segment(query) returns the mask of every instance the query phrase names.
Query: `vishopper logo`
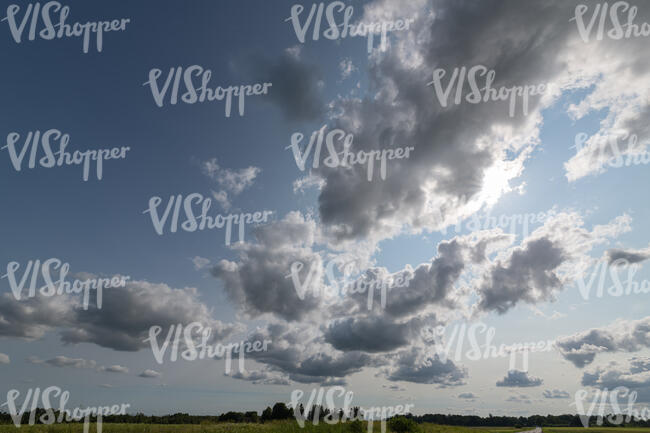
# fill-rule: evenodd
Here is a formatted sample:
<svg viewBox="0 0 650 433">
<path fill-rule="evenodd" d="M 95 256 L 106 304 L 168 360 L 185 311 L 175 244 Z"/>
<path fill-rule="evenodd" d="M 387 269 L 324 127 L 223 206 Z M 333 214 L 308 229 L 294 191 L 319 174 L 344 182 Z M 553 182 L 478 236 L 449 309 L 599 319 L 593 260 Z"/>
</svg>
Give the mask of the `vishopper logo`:
<svg viewBox="0 0 650 433">
<path fill-rule="evenodd" d="M 625 131 L 618 134 L 612 134 L 590 140 L 588 134 L 584 133 L 578 133 L 575 138 L 574 145 L 570 147 L 576 149 L 576 156 L 589 151 L 594 145 L 597 150 L 589 153 L 591 163 L 598 163 L 599 167 L 606 166 L 613 168 L 618 168 L 626 166 L 646 164 L 650 163 L 650 153 L 646 150 L 640 150 L 644 147 L 638 146 L 638 136 Z M 633 149 L 637 151 L 630 151 Z"/>
<path fill-rule="evenodd" d="M 238 111 L 240 116 L 244 116 L 245 108 L 245 97 L 267 95 L 272 83 L 232 86 L 224 88 L 220 86 L 213 89 L 208 87 L 212 74 L 211 70 L 198 65 L 193 65 L 185 69 L 181 66 L 170 68 L 162 88 L 157 84 L 163 70 L 155 68 L 149 71 L 149 80 L 142 85 L 149 85 L 155 102 L 158 107 L 163 107 L 171 84 L 171 93 L 169 97 L 169 104 L 174 105 L 178 104 L 181 81 L 181 77 L 186 90 L 180 97 L 181 102 L 190 104 L 225 100 L 225 117 L 230 117 L 232 106 L 233 97 L 238 98 Z M 201 78 L 201 86 L 197 88 L 194 83 L 194 76 Z"/>
<path fill-rule="evenodd" d="M 505 214 L 493 215 L 490 209 L 484 216 L 480 216 L 475 213 L 471 218 L 460 220 L 453 226 L 453 232 L 459 234 L 465 229 L 471 232 L 482 230 L 487 230 L 499 228 L 508 233 L 517 234 L 521 231 L 522 238 L 527 238 L 530 230 L 530 224 L 539 223 L 543 223 L 550 218 L 556 215 L 556 211 L 552 209 L 546 212 L 519 214 Z M 448 226 L 439 231 L 446 235 L 449 230 Z M 438 221 L 442 221 L 443 217 L 438 210 Z"/>
<path fill-rule="evenodd" d="M 90 290 L 96 290 L 96 307 L 101 310 L 103 297 L 103 288 L 118 288 L 125 287 L 128 276 L 114 276 L 110 278 L 99 278 L 75 279 L 70 282 L 66 280 L 71 266 L 56 258 L 50 258 L 42 262 L 38 259 L 28 261 L 21 278 L 16 279 L 20 265 L 17 261 L 8 262 L 7 273 L 0 278 L 7 278 L 13 294 L 16 300 L 21 300 L 22 293 L 29 277 L 30 284 L 27 298 L 34 298 L 37 291 L 42 296 L 48 297 L 65 294 L 80 294 L 83 290 L 83 309 L 88 311 L 90 295 Z M 40 273 L 45 284 L 37 290 L 37 287 Z M 52 270 L 58 271 L 58 280 L 53 279 Z"/>
<path fill-rule="evenodd" d="M 610 424 L 619 425 L 624 422 L 629 423 L 633 418 L 640 421 L 647 421 L 650 417 L 650 410 L 646 406 L 640 410 L 635 407 L 637 397 L 637 393 L 624 386 L 620 386 L 610 391 L 606 387 L 602 390 L 598 389 L 595 391 L 588 408 L 585 412 L 585 403 L 590 393 L 586 389 L 581 389 L 576 392 L 574 402 L 570 405 L 575 406 L 582 423 L 585 428 L 589 428 L 590 418 L 596 416 L 596 424 L 600 426 L 605 418 Z M 627 399 L 626 405 L 622 410 L 619 399 Z M 609 406 L 610 415 L 605 416 L 606 406 Z M 597 409 L 597 413 L 593 412 Z"/>
<path fill-rule="evenodd" d="M 498 88 L 491 87 L 495 80 L 496 72 L 482 65 L 476 65 L 468 68 L 464 66 L 460 68 L 455 67 L 445 89 L 443 87 L 442 80 L 448 72 L 444 69 L 438 68 L 433 71 L 432 81 L 426 84 L 428 86 L 433 85 L 435 94 L 442 108 L 448 106 L 450 97 L 455 86 L 455 94 L 451 102 L 457 106 L 464 101 L 472 104 L 491 101 L 509 101 L 509 116 L 514 118 L 519 97 L 521 100 L 522 114 L 527 116 L 530 96 L 542 95 L 552 90 L 553 84 L 544 84 L 506 87 L 502 86 Z M 479 87 L 478 78 L 486 75 L 484 87 Z M 464 94 L 466 80 L 469 87 L 470 93 Z"/>
<path fill-rule="evenodd" d="M 347 391 L 343 386 L 336 386 L 329 388 L 326 393 L 324 388 L 316 388 L 311 390 L 310 396 L 305 405 L 301 402 L 304 392 L 300 389 L 291 392 L 291 405 L 293 409 L 295 418 L 301 428 L 305 427 L 305 421 L 310 419 L 314 425 L 318 425 L 321 418 L 326 423 L 331 425 L 348 421 L 368 420 L 368 433 L 373 431 L 373 421 L 377 420 L 381 421 L 381 431 L 386 432 L 386 420 L 393 416 L 406 414 L 411 412 L 412 404 L 364 408 L 360 407 L 352 408 L 353 391 Z M 343 398 L 343 399 L 338 410 L 335 398 Z M 323 397 L 325 397 L 325 408 L 323 404 Z"/>
<path fill-rule="evenodd" d="M 326 124 L 320 129 L 313 132 L 308 143 L 302 154 L 300 145 L 304 138 L 302 133 L 296 132 L 291 137 L 291 144 L 284 149 L 291 149 L 297 165 L 300 171 L 305 171 L 306 162 L 313 150 L 314 154 L 312 166 L 315 170 L 321 163 L 321 153 L 324 142 L 327 149 L 329 156 L 322 161 L 323 165 L 330 168 L 348 167 L 367 164 L 367 180 L 372 182 L 375 170 L 375 165 L 379 160 L 379 173 L 382 180 L 386 179 L 388 160 L 409 158 L 415 147 L 408 147 L 365 151 L 361 150 L 355 153 L 350 151 L 353 141 L 353 134 L 347 134 L 341 129 L 330 130 L 325 136 Z M 338 152 L 335 143 L 343 139 L 343 150 Z"/>
<path fill-rule="evenodd" d="M 43 29 L 37 34 L 41 39 L 48 40 L 83 36 L 83 53 L 88 53 L 90 43 L 91 33 L 94 33 L 97 52 L 102 52 L 104 32 L 125 31 L 130 19 L 123 18 L 119 20 L 87 22 L 83 24 L 78 21 L 71 25 L 65 23 L 70 12 L 70 6 L 63 6 L 57 1 L 49 1 L 41 7 L 40 3 L 28 3 L 25 11 L 19 23 L 17 17 L 21 8 L 18 4 L 12 4 L 7 7 L 7 16 L 1 20 L 7 21 L 13 38 L 16 43 L 21 43 L 27 23 L 31 20 L 28 40 L 32 41 L 36 39 L 39 21 L 39 12 Z M 58 12 L 58 23 L 54 24 L 52 15 Z"/>
<path fill-rule="evenodd" d="M 609 6 L 607 2 L 587 5 L 588 4 L 580 4 L 576 6 L 574 16 L 568 21 L 575 21 L 580 37 L 585 43 L 589 42 L 594 30 L 594 25 L 598 22 L 595 38 L 595 40 L 601 41 L 606 36 L 612 40 L 628 39 L 632 37 L 646 37 L 650 35 L 650 23 L 644 22 L 640 26 L 634 22 L 639 9 L 635 6 L 631 6 L 627 1 L 618 1 Z M 593 7 L 591 14 L 586 23 L 585 16 L 590 8 Z M 621 22 L 625 12 L 627 12 L 626 23 Z M 606 23 L 609 23 L 610 28 L 605 34 Z"/>
<path fill-rule="evenodd" d="M 83 180 L 87 181 L 89 177 L 91 161 L 95 161 L 95 171 L 97 179 L 101 181 L 103 174 L 103 166 L 104 160 L 117 159 L 124 159 L 130 147 L 119 147 L 82 151 L 75 150 L 72 154 L 66 151 L 70 138 L 69 134 L 62 134 L 58 129 L 50 129 L 41 134 L 39 130 L 34 132 L 29 131 L 19 152 L 16 145 L 20 139 L 20 133 L 14 132 L 7 135 L 7 144 L 0 149 L 7 149 L 13 166 L 16 171 L 21 171 L 23 160 L 31 146 L 28 168 L 33 169 L 37 164 L 45 168 L 60 167 L 64 165 L 79 165 L 83 163 Z M 37 160 L 39 146 L 43 150 L 44 156 Z M 58 141 L 58 151 L 54 152 L 51 147 Z"/>
<path fill-rule="evenodd" d="M 149 201 L 149 208 L 142 213 L 149 213 L 155 230 L 158 235 L 163 235 L 165 226 L 170 215 L 169 228 L 170 233 L 176 233 L 179 227 L 179 220 L 182 205 L 186 220 L 180 224 L 180 228 L 184 231 L 189 232 L 201 231 L 206 229 L 220 229 L 225 227 L 225 245 L 230 245 L 233 225 L 238 225 L 239 242 L 244 242 L 246 224 L 267 222 L 269 216 L 273 214 L 273 211 L 267 211 L 250 213 L 230 214 L 224 216 L 218 213 L 215 217 L 207 216 L 213 199 L 203 197 L 201 193 L 192 193 L 183 198 L 183 194 L 171 195 L 161 216 L 158 212 L 158 208 L 162 202 L 162 198 L 157 196 L 151 197 Z M 201 212 L 195 212 L 194 204 L 201 205 Z"/>
<path fill-rule="evenodd" d="M 380 48 L 383 53 L 387 48 L 387 32 L 409 30 L 409 25 L 416 21 L 412 18 L 390 21 L 386 20 L 378 22 L 369 23 L 359 22 L 351 25 L 354 10 L 353 6 L 347 5 L 341 1 L 335 1 L 328 4 L 326 8 L 324 3 L 313 3 L 301 25 L 301 16 L 306 7 L 300 4 L 293 5 L 291 9 L 291 16 L 284 21 L 290 21 L 300 44 L 305 42 L 307 32 L 313 23 L 312 40 L 319 40 L 321 33 L 321 28 L 325 28 L 322 32 L 323 37 L 330 40 L 344 39 L 348 36 L 353 37 L 361 36 L 367 38 L 367 49 L 370 54 L 373 48 L 375 35 L 381 34 Z M 323 27 L 323 13 L 327 22 L 328 28 Z"/>
<path fill-rule="evenodd" d="M 43 405 L 46 412 L 39 419 L 40 423 L 48 425 L 56 423 L 84 420 L 84 432 L 88 432 L 90 417 L 97 416 L 97 432 L 101 433 L 102 429 L 102 417 L 110 415 L 124 415 L 130 404 L 116 404 L 109 406 L 88 407 L 84 408 L 76 407 L 72 410 L 66 409 L 67 403 L 70 397 L 70 391 L 63 391 L 59 386 L 51 386 L 42 390 L 38 387 L 27 391 L 19 411 L 16 402 L 20 395 L 20 391 L 15 389 L 8 391 L 7 396 L 7 402 L 1 406 L 7 405 L 11 417 L 16 427 L 21 427 L 23 417 L 31 403 L 31 408 L 29 413 L 28 424 L 32 425 L 36 424 L 36 410 L 39 404 L 39 398 Z M 58 412 L 58 416 L 55 414 L 52 403 L 52 397 L 59 399 Z"/>
<path fill-rule="evenodd" d="M 493 342 L 496 332 L 496 328 L 488 327 L 485 323 L 479 322 L 469 326 L 465 323 L 455 324 L 452 328 L 451 333 L 447 339 L 447 343 L 444 342 L 447 326 L 426 327 L 421 330 L 421 336 L 424 341 L 434 345 L 434 352 L 442 362 L 446 363 L 455 343 L 454 360 L 458 362 L 465 358 L 473 361 L 497 358 L 510 357 L 509 364 L 509 370 L 515 370 L 516 358 L 518 353 L 522 353 L 523 363 L 523 372 L 528 371 L 529 357 L 530 352 L 552 351 L 556 342 L 552 340 L 510 344 L 501 344 L 497 347 Z M 484 334 L 483 345 L 479 341 L 479 334 Z M 469 349 L 464 351 L 466 339 L 469 344 Z"/>
<path fill-rule="evenodd" d="M 243 340 L 235 343 L 210 345 L 212 328 L 206 327 L 199 322 L 193 322 L 184 326 L 180 324 L 170 326 L 162 344 L 159 344 L 158 337 L 162 331 L 162 327 L 157 325 L 150 327 L 149 336 L 143 342 L 150 342 L 152 352 L 158 364 L 163 364 L 166 352 L 170 347 L 169 362 L 178 361 L 180 349 L 180 358 L 189 361 L 193 361 L 197 359 L 215 358 L 219 359 L 225 357 L 225 373 L 230 375 L 232 356 L 233 352 L 238 354 L 238 365 L 240 373 L 245 373 L 245 353 L 267 351 L 271 340 L 257 340 L 253 342 Z"/>
<path fill-rule="evenodd" d="M 388 290 L 395 288 L 408 286 L 410 278 L 399 273 L 396 277 L 390 276 L 383 278 L 370 278 L 365 275 L 359 275 L 359 268 L 357 259 L 348 261 L 344 258 L 338 257 L 329 261 L 325 267 L 319 259 L 311 262 L 309 270 L 302 281 L 300 274 L 306 265 L 301 261 L 296 261 L 291 264 L 291 273 L 284 278 L 291 278 L 298 297 L 303 300 L 310 291 L 313 297 L 336 298 L 348 295 L 367 293 L 367 310 L 372 310 L 374 304 L 375 290 L 380 290 L 380 302 L 381 308 L 386 308 L 387 294 Z M 342 277 L 336 277 L 336 269 L 342 270 Z M 320 284 L 325 270 L 326 284 Z"/>
<path fill-rule="evenodd" d="M 634 277 L 641 265 L 636 264 L 631 264 L 626 258 L 619 258 L 609 263 L 607 259 L 602 259 L 596 262 L 587 281 L 585 281 L 584 274 L 580 274 L 575 278 L 575 283 L 581 295 L 585 301 L 589 300 L 591 294 L 595 284 L 597 284 L 595 292 L 593 295 L 597 298 L 603 298 L 605 293 L 613 297 L 619 297 L 625 295 L 650 293 L 650 280 L 635 281 Z M 605 287 L 607 278 L 607 270 L 609 270 L 609 276 L 612 283 L 609 287 Z M 621 271 L 627 271 L 627 278 L 623 279 L 619 273 Z"/>
</svg>

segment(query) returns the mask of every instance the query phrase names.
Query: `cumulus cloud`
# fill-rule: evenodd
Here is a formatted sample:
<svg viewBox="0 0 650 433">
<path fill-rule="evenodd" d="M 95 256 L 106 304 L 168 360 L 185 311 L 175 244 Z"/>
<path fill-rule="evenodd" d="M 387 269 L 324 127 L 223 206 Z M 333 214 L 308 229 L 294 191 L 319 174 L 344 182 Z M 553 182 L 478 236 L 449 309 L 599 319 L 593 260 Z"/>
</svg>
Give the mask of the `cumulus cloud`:
<svg viewBox="0 0 650 433">
<path fill-rule="evenodd" d="M 459 386 L 464 384 L 467 377 L 467 369 L 457 366 L 449 358 L 444 363 L 437 354 L 432 356 L 413 346 L 411 349 L 399 351 L 394 360 L 389 367 L 383 369 L 383 373 L 386 378 L 391 381 L 402 381 L 426 384 L 433 384 L 443 387 Z"/>
<path fill-rule="evenodd" d="M 418 334 L 422 323 L 416 319 L 403 323 L 396 323 L 385 317 L 373 317 L 364 319 L 349 318 L 340 320 L 330 324 L 324 334 L 325 340 L 335 348 L 342 351 L 359 350 L 367 352 L 387 352 L 409 344 Z"/>
<path fill-rule="evenodd" d="M 538 303 L 555 300 L 555 294 L 571 283 L 593 263 L 593 259 L 587 255 L 591 249 L 597 245 L 605 243 L 611 238 L 630 230 L 631 217 L 624 214 L 603 225 L 596 225 L 590 230 L 585 228 L 582 216 L 575 212 L 562 212 L 548 219 L 517 247 L 501 252 L 484 273 L 477 290 L 481 298 L 477 306 L 479 311 L 495 311 L 502 315 L 520 302 L 534 305 Z"/>
<path fill-rule="evenodd" d="M 211 274 L 222 281 L 225 291 L 236 306 L 252 317 L 268 313 L 289 321 L 299 320 L 319 306 L 320 298 L 309 296 L 301 299 L 290 276 L 293 263 L 301 262 L 304 266 L 301 276 L 303 282 L 308 280 L 308 274 L 311 266 L 320 267 L 322 260 L 319 254 L 313 252 L 311 248 L 317 235 L 316 222 L 298 212 L 291 212 L 284 219 L 256 228 L 254 235 L 257 242 L 239 243 L 232 248 L 239 254 L 239 261 L 220 260 L 211 270 Z M 317 287 L 322 285 L 322 279 L 313 282 Z"/>
<path fill-rule="evenodd" d="M 650 358 L 646 357 L 633 357 L 624 365 L 619 365 L 615 361 L 604 367 L 599 367 L 594 370 L 583 372 L 582 385 L 602 389 L 614 390 L 619 387 L 620 391 L 637 392 L 637 401 L 642 402 L 650 402 Z M 625 395 L 619 394 L 619 402 Z"/>
<path fill-rule="evenodd" d="M 556 344 L 562 356 L 577 367 L 582 368 L 593 362 L 597 354 L 603 352 L 635 352 L 650 346 L 650 316 L 639 320 L 618 320 L 604 327 L 591 329 L 557 339 Z"/>
<path fill-rule="evenodd" d="M 513 370 L 509 370 L 506 376 L 502 379 L 496 382 L 496 387 L 534 387 L 539 386 L 543 383 L 542 379 L 530 376 L 525 371 Z"/>
<path fill-rule="evenodd" d="M 570 397 L 569 393 L 565 391 L 556 389 L 552 389 L 554 390 L 544 390 L 543 394 L 544 398 L 549 399 L 565 399 Z"/>
<path fill-rule="evenodd" d="M 34 339 L 43 337 L 46 332 L 56 329 L 60 331 L 61 340 L 65 343 L 90 343 L 120 351 L 136 351 L 149 345 L 144 340 L 152 326 L 168 327 L 173 324 L 186 324 L 198 321 L 211 328 L 214 341 L 221 340 L 243 329 L 237 324 L 226 324 L 212 317 L 212 311 L 199 300 L 197 289 L 191 288 L 175 289 L 163 284 L 157 284 L 144 281 L 128 281 L 124 287 L 111 288 L 103 293 L 103 304 L 101 309 L 91 306 L 85 311 L 76 299 L 66 295 L 50 297 L 37 296 L 18 301 L 7 293 L 0 297 L 0 336 L 7 336 Z"/>
<path fill-rule="evenodd" d="M 156 378 L 161 376 L 161 373 L 158 372 L 154 370 L 148 369 L 146 369 L 138 375 L 139 377 L 148 378 Z"/>
<path fill-rule="evenodd" d="M 69 298 L 62 296 L 47 298 L 40 296 L 18 300 L 9 293 L 2 293 L 0 297 L 0 336 L 22 338 L 28 340 L 34 340 L 43 337 L 47 331 L 59 325 L 67 323 L 69 315 L 74 312 Z"/>
</svg>

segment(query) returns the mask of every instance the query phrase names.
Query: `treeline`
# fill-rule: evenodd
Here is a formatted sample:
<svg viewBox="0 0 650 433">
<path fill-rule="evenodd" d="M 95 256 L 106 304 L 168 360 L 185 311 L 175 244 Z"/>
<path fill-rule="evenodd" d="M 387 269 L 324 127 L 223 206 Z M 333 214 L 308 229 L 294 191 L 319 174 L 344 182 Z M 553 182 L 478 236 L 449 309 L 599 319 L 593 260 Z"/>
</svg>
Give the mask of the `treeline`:
<svg viewBox="0 0 650 433">
<path fill-rule="evenodd" d="M 534 415 L 527 417 L 495 416 L 482 417 L 474 415 L 455 415 L 433 414 L 426 414 L 421 416 L 405 415 L 419 423 L 427 422 L 436 424 L 466 426 L 505 427 L 567 427 L 581 427 L 583 426 L 580 416 L 574 414 L 554 415 Z M 650 427 L 650 420 L 632 419 L 628 422 L 624 422 L 619 425 L 612 424 L 607 420 L 608 414 L 603 417 L 590 416 L 588 426 L 595 426 L 600 425 L 608 427 L 626 426 L 631 427 Z"/>
<path fill-rule="evenodd" d="M 272 407 L 268 407 L 262 411 L 261 417 L 256 411 L 240 412 L 235 412 L 231 411 L 217 416 L 210 416 L 192 415 L 185 413 L 176 413 L 171 415 L 155 416 L 149 416 L 139 413 L 133 415 L 127 414 L 102 416 L 102 423 L 122 423 L 145 424 L 193 424 L 227 422 L 244 423 L 252 423 L 265 422 L 275 420 L 283 420 L 293 418 L 293 410 L 288 408 L 285 403 L 277 403 Z M 21 425 L 28 425 L 30 418 L 34 420 L 35 424 L 43 424 L 40 420 L 42 416 L 47 422 L 46 409 L 38 408 L 31 412 L 27 412 L 22 415 L 21 421 Z M 0 412 L 0 424 L 13 424 L 14 422 L 10 414 L 6 412 Z M 57 421 L 59 420 L 60 412 L 56 410 L 52 411 Z M 92 414 L 89 418 L 90 422 L 95 422 L 97 417 Z M 76 423 L 84 422 L 83 418 L 79 420 L 69 422 Z M 65 415 L 60 418 L 66 423 Z"/>
<path fill-rule="evenodd" d="M 202 416 L 183 413 L 160 416 L 148 416 L 141 413 L 133 415 L 128 414 L 103 416 L 102 423 L 160 424 L 207 424 L 223 422 L 240 423 L 262 423 L 277 420 L 286 420 L 294 418 L 294 411 L 284 403 L 277 403 L 271 407 L 267 407 L 260 415 L 255 411 L 240 412 L 230 411 L 217 416 Z M 445 425 L 499 427 L 514 427 L 518 428 L 531 427 L 583 427 L 580 416 L 571 414 L 559 415 L 534 415 L 527 417 L 493 416 L 483 417 L 472 415 L 425 414 L 420 416 L 406 415 L 406 417 L 418 423 L 431 423 Z M 635 419 L 616 425 L 610 423 L 606 416 L 602 418 L 593 416 L 589 420 L 589 426 L 624 427 L 650 427 L 650 420 Z M 309 422 L 318 418 L 320 422 L 333 411 L 323 406 L 314 406 L 306 413 L 302 405 L 298 408 Z M 36 424 L 41 424 L 40 419 L 47 412 L 39 407 L 32 416 L 31 412 L 23 413 L 20 425 L 28 425 L 30 418 L 34 419 Z M 0 424 L 12 424 L 13 420 L 10 414 L 6 412 L 0 412 Z M 349 412 L 348 417 L 356 417 L 360 409 L 356 407 Z M 343 414 L 343 410 L 337 409 L 339 419 Z M 96 416 L 90 416 L 89 421 L 96 422 Z M 60 412 L 54 411 L 55 416 L 58 422 Z M 71 422 L 84 422 L 83 419 Z"/>
</svg>

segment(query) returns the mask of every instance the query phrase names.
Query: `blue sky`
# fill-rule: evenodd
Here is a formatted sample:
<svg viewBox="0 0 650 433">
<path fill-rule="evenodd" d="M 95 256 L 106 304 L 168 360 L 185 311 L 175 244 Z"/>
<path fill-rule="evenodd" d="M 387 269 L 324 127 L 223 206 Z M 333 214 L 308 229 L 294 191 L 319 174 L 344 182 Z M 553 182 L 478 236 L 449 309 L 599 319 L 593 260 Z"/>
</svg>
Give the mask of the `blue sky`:
<svg viewBox="0 0 650 433">
<path fill-rule="evenodd" d="M 460 7 L 441 0 L 415 1 L 407 6 L 387 0 L 351 1 L 355 19 L 371 22 L 415 17 L 411 30 L 392 33 L 387 51 L 367 52 L 365 37 L 299 42 L 289 21 L 293 1 L 202 1 L 187 9 L 171 1 L 115 4 L 70 1 L 70 22 L 130 18 L 125 31 L 105 33 L 102 52 L 84 52 L 77 38 L 14 42 L 6 20 L 1 22 L 0 45 L 6 61 L 0 85 L 3 134 L 55 129 L 70 135 L 70 150 L 130 146 L 125 159 L 104 161 L 103 179 L 83 181 L 80 166 L 14 170 L 7 149 L 0 151 L 0 193 L 3 199 L 1 264 L 57 258 L 70 264 L 72 274 L 129 275 L 132 282 L 114 293 L 104 292 L 109 306 L 83 314 L 73 297 L 15 300 L 6 278 L 0 280 L 0 349 L 11 361 L 0 365 L 1 390 L 58 385 L 72 392 L 71 404 L 126 402 L 136 411 L 159 414 L 180 411 L 203 414 L 236 410 L 260 410 L 276 401 L 289 401 L 291 391 L 341 383 L 355 393 L 355 403 L 366 405 L 413 402 L 415 413 L 568 413 L 575 391 L 614 386 L 604 378 L 630 373 L 627 365 L 648 355 L 646 294 L 584 299 L 572 282 L 577 275 L 589 276 L 595 259 L 627 255 L 639 268 L 635 281 L 650 280 L 646 163 L 599 171 L 589 154 L 599 151 L 596 141 L 580 155 L 573 146 L 577 134 L 610 136 L 623 130 L 639 136 L 638 146 L 620 149 L 624 154 L 647 150 L 648 76 L 645 38 L 582 42 L 572 18 L 574 2 L 534 2 L 528 10 L 515 2 L 498 0 Z M 274 351 L 246 363 L 250 375 L 224 376 L 223 361 L 205 360 L 157 363 L 144 339 L 150 326 L 205 320 L 224 325 L 223 343 L 254 334 L 270 336 Z M 317 257 L 323 260 L 339 256 L 359 264 L 357 272 L 409 274 L 412 284 L 390 295 L 386 310 L 356 308 L 355 299 L 299 300 L 289 278 L 291 263 Z M 483 322 L 496 329 L 496 344 L 557 339 L 564 343 L 549 353 L 532 354 L 526 385 L 496 386 L 508 374 L 508 359 L 452 361 L 451 367 L 430 356 L 420 331 L 427 326 Z M 308 174 L 299 170 L 288 147 L 293 133 L 309 136 L 324 125 L 353 134 L 358 149 L 415 146 L 411 158 L 389 162 L 387 179 L 365 180 L 365 168 L 321 167 L 311 173 L 323 185 L 295 192 L 294 183 Z M 150 197 L 197 193 L 209 197 L 220 192 L 228 194 L 229 207 L 212 203 L 211 213 L 274 211 L 267 225 L 247 228 L 245 244 L 225 246 L 223 230 L 156 234 L 147 210 Z M 495 70 L 498 86 L 555 83 L 561 92 L 532 100 L 529 116 L 508 117 L 506 103 L 498 102 L 441 107 L 428 83 L 432 70 L 480 64 Z M 150 70 L 199 65 L 212 71 L 210 87 L 272 82 L 269 96 L 247 96 L 244 116 L 224 116 L 223 102 L 156 106 L 147 82 Z M 540 213 L 552 209 L 560 215 L 548 223 L 531 225 L 527 239 L 520 230 L 454 230 L 454 224 L 476 217 Z M 55 357 L 96 362 L 92 367 L 56 366 Z M 637 382 L 641 404 L 650 401 L 650 382 Z M 544 399 L 543 390 L 568 391 L 570 399 Z M 128 373 L 98 372 L 98 366 L 126 366 Z M 480 262 L 472 258 L 483 241 L 490 250 Z M 424 217 L 438 208 L 446 224 Z M 147 369 L 161 374 L 152 378 L 137 376 Z M 650 14 L 640 3 L 638 23 Z M 580 167 L 570 177 L 568 160 Z M 479 396 L 475 399 L 458 398 L 460 392 Z M 459 265 L 463 279 L 451 271 Z"/>
</svg>

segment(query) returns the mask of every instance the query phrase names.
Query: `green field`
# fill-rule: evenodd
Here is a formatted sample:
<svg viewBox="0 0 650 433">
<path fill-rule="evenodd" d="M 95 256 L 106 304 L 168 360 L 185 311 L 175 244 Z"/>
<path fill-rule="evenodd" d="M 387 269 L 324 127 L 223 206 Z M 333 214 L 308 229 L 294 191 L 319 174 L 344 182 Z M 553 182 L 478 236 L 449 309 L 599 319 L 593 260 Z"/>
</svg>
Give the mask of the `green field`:
<svg viewBox="0 0 650 433">
<path fill-rule="evenodd" d="M 301 429 L 295 421 L 290 422 L 271 422 L 262 424 L 230 423 L 206 424 L 170 425 L 154 424 L 120 424 L 104 423 L 102 431 L 106 433 L 258 433 L 300 433 L 350 433 L 349 424 L 337 424 L 333 425 L 323 424 L 315 426 L 308 423 Z M 521 431 L 529 430 L 529 428 L 519 429 L 504 427 L 474 427 L 448 426 L 425 423 L 419 425 L 422 433 L 515 433 Z M 83 424 L 66 424 L 38 425 L 34 426 L 24 425 L 17 429 L 14 425 L 0 425 L 0 433 L 83 433 Z M 587 429 L 576 427 L 551 427 L 542 429 L 546 433 L 650 433 L 650 428 L 617 428 L 594 427 Z M 381 429 L 378 421 L 374 423 L 373 433 L 380 433 Z M 90 424 L 89 433 L 97 432 L 95 424 Z M 367 432 L 367 426 L 364 422 L 364 432 Z"/>
</svg>

